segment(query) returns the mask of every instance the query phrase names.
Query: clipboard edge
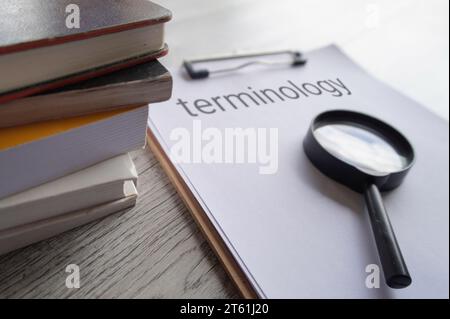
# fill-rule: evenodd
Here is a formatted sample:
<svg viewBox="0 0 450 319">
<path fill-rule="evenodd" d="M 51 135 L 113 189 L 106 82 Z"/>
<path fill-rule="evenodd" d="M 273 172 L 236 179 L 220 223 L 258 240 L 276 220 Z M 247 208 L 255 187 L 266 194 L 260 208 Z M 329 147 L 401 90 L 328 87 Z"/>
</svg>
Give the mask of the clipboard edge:
<svg viewBox="0 0 450 319">
<path fill-rule="evenodd" d="M 205 238 L 227 273 L 239 291 L 243 298 L 248 299 L 258 299 L 258 295 L 240 267 L 226 246 L 224 242 L 192 193 L 164 151 L 151 129 L 147 127 L 147 141 L 150 149 L 158 161 L 167 176 L 184 203 Z"/>
</svg>

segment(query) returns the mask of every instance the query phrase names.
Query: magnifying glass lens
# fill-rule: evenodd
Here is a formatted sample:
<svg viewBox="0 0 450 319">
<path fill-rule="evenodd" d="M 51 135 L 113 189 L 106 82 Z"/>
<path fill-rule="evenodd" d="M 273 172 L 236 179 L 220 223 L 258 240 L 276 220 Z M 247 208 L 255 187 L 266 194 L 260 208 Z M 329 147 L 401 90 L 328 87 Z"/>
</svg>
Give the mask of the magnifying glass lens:
<svg viewBox="0 0 450 319">
<path fill-rule="evenodd" d="M 377 175 L 390 173 L 399 171 L 405 168 L 409 165 L 410 161 L 396 150 L 386 139 L 365 127 L 341 123 L 333 123 L 320 126 L 314 130 L 315 137 L 320 144 L 324 148 L 334 156 L 370 174 Z"/>
</svg>

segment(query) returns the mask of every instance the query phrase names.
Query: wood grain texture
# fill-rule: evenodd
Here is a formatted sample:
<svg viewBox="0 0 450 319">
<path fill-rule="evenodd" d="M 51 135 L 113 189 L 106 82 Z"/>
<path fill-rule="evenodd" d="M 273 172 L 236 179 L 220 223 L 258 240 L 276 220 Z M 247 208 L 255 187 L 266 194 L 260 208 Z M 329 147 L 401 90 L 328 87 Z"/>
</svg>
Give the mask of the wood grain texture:
<svg viewBox="0 0 450 319">
<path fill-rule="evenodd" d="M 173 20 L 167 24 L 167 41 L 170 46 L 170 54 L 161 60 L 166 67 L 178 67 L 183 59 L 236 52 L 245 52 L 291 48 L 307 50 L 334 42 L 376 76 L 428 106 L 434 111 L 448 119 L 448 0 L 319 0 L 286 0 L 282 2 L 270 0 L 232 0 L 222 1 L 200 0 L 183 1 L 175 0 L 156 0 L 160 4 L 173 12 Z M 112 216 L 0 258 L 0 297 L 89 298 L 99 297 L 122 298 L 196 297 L 217 298 L 238 297 L 237 292 L 224 272 L 153 156 L 147 149 L 132 153 L 140 174 L 139 197 L 136 208 Z M 65 266 L 70 263 L 78 263 L 81 268 L 81 290 L 68 290 L 65 286 Z"/>
</svg>

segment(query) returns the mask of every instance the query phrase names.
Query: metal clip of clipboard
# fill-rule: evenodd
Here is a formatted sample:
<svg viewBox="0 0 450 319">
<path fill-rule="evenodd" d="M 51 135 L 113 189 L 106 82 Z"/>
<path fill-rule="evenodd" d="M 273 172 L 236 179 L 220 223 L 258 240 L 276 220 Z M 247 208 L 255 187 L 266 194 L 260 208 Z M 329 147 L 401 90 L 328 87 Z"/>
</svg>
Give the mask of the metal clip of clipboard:
<svg viewBox="0 0 450 319">
<path fill-rule="evenodd" d="M 210 77 L 210 75 L 237 71 L 253 65 L 290 65 L 294 67 L 306 65 L 307 61 L 299 51 L 286 50 L 284 51 L 278 51 L 261 53 L 233 55 L 211 58 L 192 60 L 184 60 L 183 65 L 189 76 L 192 80 L 203 79 Z M 256 58 L 280 55 L 286 55 L 287 53 L 292 58 L 288 61 L 270 61 L 258 59 L 248 61 L 233 67 L 210 70 L 205 68 L 195 69 L 194 65 L 202 63 L 216 62 L 220 61 L 235 60 L 252 58 Z"/>
</svg>

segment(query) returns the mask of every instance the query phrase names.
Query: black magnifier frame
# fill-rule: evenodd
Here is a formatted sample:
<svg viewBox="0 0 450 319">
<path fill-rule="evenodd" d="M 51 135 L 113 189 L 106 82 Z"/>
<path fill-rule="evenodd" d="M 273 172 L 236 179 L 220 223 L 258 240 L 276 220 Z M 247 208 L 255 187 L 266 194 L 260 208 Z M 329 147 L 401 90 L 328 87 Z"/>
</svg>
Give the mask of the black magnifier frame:
<svg viewBox="0 0 450 319">
<path fill-rule="evenodd" d="M 327 176 L 357 192 L 364 194 L 365 199 L 370 218 L 371 224 L 386 282 L 389 287 L 398 289 L 407 287 L 411 284 L 412 280 L 403 257 L 382 199 L 380 192 L 392 190 L 399 187 L 415 162 L 415 152 L 410 142 L 399 132 L 391 126 L 378 119 L 362 113 L 344 110 L 333 110 L 319 114 L 313 121 L 303 142 L 303 148 L 308 158 L 317 169 Z M 399 154 L 406 160 L 405 165 L 397 170 L 388 172 L 374 172 L 358 167 L 353 163 L 341 157 L 334 155 L 321 144 L 315 133 L 321 127 L 338 124 L 356 127 L 371 133 L 377 136 L 389 144 Z"/>
</svg>

